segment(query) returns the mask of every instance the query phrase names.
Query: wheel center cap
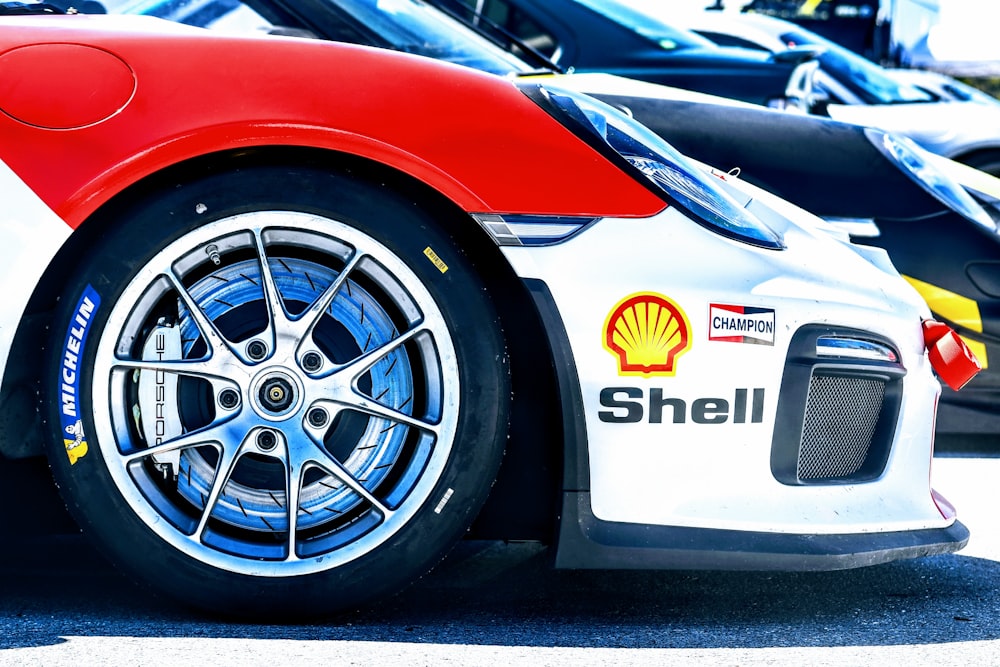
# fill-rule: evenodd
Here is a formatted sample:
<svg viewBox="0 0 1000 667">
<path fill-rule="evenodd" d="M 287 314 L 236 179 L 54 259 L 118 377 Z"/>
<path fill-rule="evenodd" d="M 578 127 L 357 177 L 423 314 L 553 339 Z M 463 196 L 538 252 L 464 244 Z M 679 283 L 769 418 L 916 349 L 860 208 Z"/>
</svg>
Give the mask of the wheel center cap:
<svg viewBox="0 0 1000 667">
<path fill-rule="evenodd" d="M 294 392 L 293 388 L 284 378 L 278 377 L 273 377 L 266 380 L 262 385 L 259 391 L 259 399 L 262 405 L 266 410 L 274 412 L 282 412 L 290 406 L 294 399 Z"/>
<path fill-rule="evenodd" d="M 258 375 L 254 382 L 252 394 L 256 411 L 267 419 L 278 419 L 286 417 L 296 411 L 302 401 L 302 390 L 297 380 L 289 373 L 280 369 L 267 369 Z"/>
</svg>

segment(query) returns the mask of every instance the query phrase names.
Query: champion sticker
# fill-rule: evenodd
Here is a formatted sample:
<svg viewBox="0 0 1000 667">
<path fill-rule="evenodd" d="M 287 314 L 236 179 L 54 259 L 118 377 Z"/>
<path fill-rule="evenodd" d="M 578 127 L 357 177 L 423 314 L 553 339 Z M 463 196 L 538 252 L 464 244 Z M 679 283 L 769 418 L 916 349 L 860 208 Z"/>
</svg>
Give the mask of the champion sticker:
<svg viewBox="0 0 1000 667">
<path fill-rule="evenodd" d="M 710 304 L 709 340 L 764 345 L 773 345 L 775 338 L 775 310 L 766 308 L 718 304 Z"/>
<path fill-rule="evenodd" d="M 72 466 L 88 453 L 88 447 L 80 414 L 79 399 L 80 379 L 79 375 L 80 359 L 92 319 L 100 303 L 100 297 L 89 284 L 85 289 L 77 305 L 66 335 L 62 353 L 59 382 L 61 405 L 60 413 L 66 451 Z"/>
</svg>

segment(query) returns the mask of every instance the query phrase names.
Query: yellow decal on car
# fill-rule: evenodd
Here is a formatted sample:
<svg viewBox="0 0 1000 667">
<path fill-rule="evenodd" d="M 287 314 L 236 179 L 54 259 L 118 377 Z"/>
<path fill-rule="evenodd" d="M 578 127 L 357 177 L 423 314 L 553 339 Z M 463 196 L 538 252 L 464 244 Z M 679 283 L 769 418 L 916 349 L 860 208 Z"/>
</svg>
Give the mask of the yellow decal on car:
<svg viewBox="0 0 1000 667">
<path fill-rule="evenodd" d="M 812 16 L 817 8 L 825 0 L 806 0 L 799 9 L 798 14 L 802 16 Z"/>
<path fill-rule="evenodd" d="M 971 193 L 990 202 L 1000 202 L 1000 179 L 986 172 L 936 154 L 927 153 L 927 159 Z"/>
</svg>

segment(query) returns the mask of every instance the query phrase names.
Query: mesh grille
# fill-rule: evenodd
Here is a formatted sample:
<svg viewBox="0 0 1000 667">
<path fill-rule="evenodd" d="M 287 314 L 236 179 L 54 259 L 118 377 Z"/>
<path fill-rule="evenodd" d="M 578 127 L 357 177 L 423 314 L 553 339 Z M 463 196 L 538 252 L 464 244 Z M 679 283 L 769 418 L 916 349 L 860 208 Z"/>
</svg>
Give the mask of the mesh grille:
<svg viewBox="0 0 1000 667">
<path fill-rule="evenodd" d="M 805 417 L 797 465 L 797 473 L 800 480 L 848 478 L 861 470 L 870 451 L 885 392 L 885 380 L 871 378 L 820 376 L 810 378 Z"/>
</svg>

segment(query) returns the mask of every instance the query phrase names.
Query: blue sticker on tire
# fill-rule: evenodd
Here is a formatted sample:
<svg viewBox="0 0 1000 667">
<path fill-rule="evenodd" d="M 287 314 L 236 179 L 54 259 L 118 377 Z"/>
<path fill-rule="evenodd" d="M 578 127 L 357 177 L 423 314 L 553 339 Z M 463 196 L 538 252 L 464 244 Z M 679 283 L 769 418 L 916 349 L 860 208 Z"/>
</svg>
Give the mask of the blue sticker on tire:
<svg viewBox="0 0 1000 667">
<path fill-rule="evenodd" d="M 66 451 L 72 466 L 89 451 L 80 414 L 79 398 L 80 382 L 80 359 L 93 316 L 100 304 L 100 297 L 89 284 L 85 289 L 75 309 L 65 337 L 61 353 L 59 376 L 60 415 Z"/>
</svg>

